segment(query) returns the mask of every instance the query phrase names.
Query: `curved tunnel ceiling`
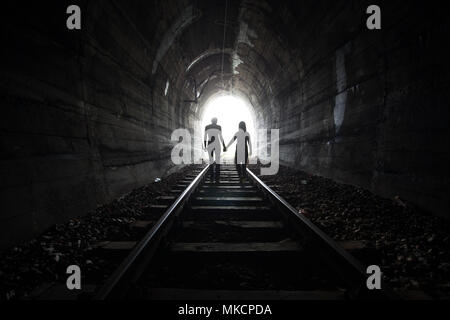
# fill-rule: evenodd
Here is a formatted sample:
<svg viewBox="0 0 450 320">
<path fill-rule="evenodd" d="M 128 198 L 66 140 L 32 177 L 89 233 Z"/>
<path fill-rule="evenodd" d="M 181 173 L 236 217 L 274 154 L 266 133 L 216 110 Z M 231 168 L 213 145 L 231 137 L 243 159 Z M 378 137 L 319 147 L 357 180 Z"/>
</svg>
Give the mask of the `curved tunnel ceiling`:
<svg viewBox="0 0 450 320">
<path fill-rule="evenodd" d="M 191 94 L 190 99 L 195 99 L 195 94 L 199 99 L 200 107 L 213 94 L 224 90 L 232 94 L 244 96 L 251 102 L 258 114 L 265 113 L 260 99 L 279 90 L 283 78 L 289 77 L 291 82 L 299 78 L 303 71 L 297 66 L 291 67 L 299 59 L 292 59 L 295 54 L 284 34 L 288 23 L 291 28 L 294 20 L 286 3 L 276 8 L 273 2 L 249 0 L 199 0 L 187 1 L 172 5 L 164 4 L 164 8 L 172 7 L 178 10 L 158 24 L 167 28 L 164 32 L 159 31 L 155 38 L 160 38 L 153 65 L 152 74 L 172 63 L 171 54 L 182 57 L 184 73 L 168 75 L 172 82 L 183 83 L 182 87 Z M 197 94 L 194 93 L 194 82 L 197 86 Z"/>
<path fill-rule="evenodd" d="M 14 243 L 15 228 L 27 220 L 27 233 L 31 234 L 122 194 L 142 186 L 172 170 L 171 153 L 174 143 L 169 138 L 174 130 L 181 128 L 198 131 L 206 101 L 224 91 L 242 97 L 253 106 L 257 129 L 279 129 L 280 163 L 306 172 L 368 189 L 384 197 L 400 196 L 441 215 L 448 215 L 448 187 L 442 179 L 443 168 L 448 168 L 447 151 L 441 149 L 447 140 L 449 52 L 441 43 L 448 38 L 449 22 L 440 6 L 406 5 L 401 1 L 383 1 L 383 30 L 369 30 L 366 25 L 369 0 L 166 0 L 162 1 L 79 0 L 82 11 L 82 30 L 67 30 L 66 1 L 31 2 L 25 7 L 8 0 L 3 9 L 2 86 L 4 110 L 1 128 L 6 137 L 0 143 L 4 153 L 6 179 L 1 184 L 9 194 L 4 211 L 15 215 L 2 220 L 4 243 Z M 48 198 L 41 195 L 44 189 L 55 204 L 48 208 Z M 444 156 L 430 158 L 430 152 Z M 28 203 L 19 208 L 16 203 Z"/>
</svg>

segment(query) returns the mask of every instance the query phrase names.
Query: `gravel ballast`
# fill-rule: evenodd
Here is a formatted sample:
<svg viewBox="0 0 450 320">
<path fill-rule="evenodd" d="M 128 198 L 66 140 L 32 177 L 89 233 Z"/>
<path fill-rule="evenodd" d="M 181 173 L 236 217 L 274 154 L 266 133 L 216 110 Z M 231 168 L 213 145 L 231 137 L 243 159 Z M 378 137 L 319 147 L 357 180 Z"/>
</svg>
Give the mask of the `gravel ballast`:
<svg viewBox="0 0 450 320">
<path fill-rule="evenodd" d="M 292 205 L 336 241 L 364 241 L 370 253 L 356 257 L 367 265 L 378 264 L 381 268 L 387 284 L 392 288 L 400 292 L 420 291 L 434 299 L 448 299 L 450 284 L 450 224 L 447 220 L 431 215 L 399 198 L 385 199 L 361 188 L 338 183 L 326 178 L 310 175 L 304 172 L 281 166 L 278 175 L 259 177 L 265 182 L 270 185 Z M 67 278 L 66 269 L 68 265 L 79 265 L 83 271 L 83 279 L 87 282 L 103 282 L 119 264 L 121 260 L 113 261 L 97 255 L 94 247 L 96 243 L 107 240 L 134 241 L 136 237 L 130 225 L 145 215 L 144 209 L 155 203 L 157 197 L 169 195 L 177 182 L 184 179 L 195 167 L 191 166 L 169 176 L 156 183 L 151 183 L 107 204 L 102 206 L 82 217 L 72 219 L 65 224 L 55 226 L 33 240 L 2 253 L 0 263 L 0 300 L 9 300 L 34 298 L 37 291 L 44 287 L 56 284 L 64 285 Z M 258 175 L 260 170 L 254 170 Z"/>
<path fill-rule="evenodd" d="M 109 259 L 103 259 L 96 254 L 93 246 L 97 243 L 103 241 L 126 241 L 130 239 L 135 240 L 130 225 L 144 215 L 145 208 L 153 204 L 158 196 L 167 196 L 177 183 L 193 170 L 195 166 L 189 166 L 158 181 L 135 190 L 108 204 L 101 206 L 84 216 L 72 219 L 65 224 L 55 226 L 34 239 L 22 245 L 12 248 L 1 254 L 0 267 L 0 300 L 5 300 L 34 298 L 36 292 L 43 288 L 56 284 L 64 284 L 67 278 L 66 269 L 69 265 L 78 265 L 81 269 L 84 282 L 105 280 L 120 263 L 120 259 L 113 262 Z"/>
<path fill-rule="evenodd" d="M 358 187 L 337 183 L 331 180 L 282 166 L 276 176 L 259 176 L 265 183 L 276 186 L 275 191 L 279 192 L 288 202 L 336 241 L 346 241 L 355 240 L 364 241 L 371 250 L 371 254 L 365 257 L 357 257 L 368 265 L 379 264 L 387 282 L 391 288 L 401 291 L 422 290 L 433 298 L 449 299 L 450 277 L 450 221 L 432 215 L 399 198 L 385 199 Z M 258 175 L 260 170 L 256 167 L 252 167 Z"/>
</svg>

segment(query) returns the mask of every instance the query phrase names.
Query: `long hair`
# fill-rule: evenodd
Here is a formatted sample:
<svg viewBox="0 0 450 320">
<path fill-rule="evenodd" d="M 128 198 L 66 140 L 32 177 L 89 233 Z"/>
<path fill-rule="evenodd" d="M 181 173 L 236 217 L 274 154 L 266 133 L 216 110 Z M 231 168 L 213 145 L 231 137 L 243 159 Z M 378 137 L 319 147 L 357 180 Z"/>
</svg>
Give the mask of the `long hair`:
<svg viewBox="0 0 450 320">
<path fill-rule="evenodd" d="M 239 129 L 241 129 L 245 132 L 247 132 L 246 127 L 246 123 L 242 121 L 242 122 L 239 123 Z"/>
</svg>

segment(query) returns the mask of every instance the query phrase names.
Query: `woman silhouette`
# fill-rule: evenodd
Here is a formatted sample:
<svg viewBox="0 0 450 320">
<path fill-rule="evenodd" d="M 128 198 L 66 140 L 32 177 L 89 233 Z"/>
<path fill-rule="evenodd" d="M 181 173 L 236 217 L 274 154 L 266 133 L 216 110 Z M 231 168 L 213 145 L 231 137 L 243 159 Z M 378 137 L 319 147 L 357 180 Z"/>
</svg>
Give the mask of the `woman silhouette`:
<svg viewBox="0 0 450 320">
<path fill-rule="evenodd" d="M 252 148 L 251 139 L 249 134 L 246 129 L 246 122 L 239 122 L 239 131 L 235 134 L 226 148 L 227 149 L 237 140 L 237 144 L 235 156 L 235 163 L 239 176 L 241 184 L 246 177 L 246 166 L 248 163 L 248 159 L 252 154 Z"/>
</svg>

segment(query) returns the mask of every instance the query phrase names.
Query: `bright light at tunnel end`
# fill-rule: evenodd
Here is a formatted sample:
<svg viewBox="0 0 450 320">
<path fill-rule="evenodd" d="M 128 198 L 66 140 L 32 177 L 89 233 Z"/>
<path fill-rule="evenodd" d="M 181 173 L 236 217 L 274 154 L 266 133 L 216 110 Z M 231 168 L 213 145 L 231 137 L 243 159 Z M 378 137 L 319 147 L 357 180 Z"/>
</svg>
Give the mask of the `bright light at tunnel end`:
<svg viewBox="0 0 450 320">
<path fill-rule="evenodd" d="M 261 167 L 261 175 L 277 175 L 279 168 L 279 129 L 268 130 L 268 129 L 255 128 L 255 124 L 254 111 L 252 106 L 241 98 L 231 95 L 219 94 L 209 99 L 206 103 L 199 122 L 200 127 L 196 127 L 193 139 L 191 133 L 188 129 L 178 129 L 173 132 L 171 138 L 172 142 L 177 143 L 174 147 L 171 155 L 172 161 L 175 165 L 188 164 L 201 164 L 210 162 L 209 157 L 206 151 L 203 147 L 203 141 L 206 126 L 211 124 L 213 118 L 218 118 L 218 124 L 222 129 L 222 135 L 226 146 L 239 130 L 239 123 L 244 121 L 252 142 L 253 150 L 252 156 L 249 157 L 249 164 L 256 164 L 259 160 L 262 165 L 270 165 L 270 167 Z M 220 155 L 220 163 L 234 163 L 235 151 L 235 147 L 230 149 Z M 194 156 L 193 162 L 192 155 Z"/>
<path fill-rule="evenodd" d="M 204 128 L 211 123 L 211 119 L 215 117 L 218 119 L 218 123 L 222 128 L 222 132 L 226 145 L 238 130 L 239 132 L 239 124 L 242 120 L 246 123 L 247 131 L 250 135 L 255 146 L 257 137 L 254 123 L 254 119 L 252 115 L 254 113 L 253 108 L 240 98 L 229 95 L 219 95 L 221 96 L 211 98 L 206 105 L 202 117 L 201 128 Z M 232 153 L 229 152 L 224 155 L 226 159 L 230 158 Z"/>
</svg>

